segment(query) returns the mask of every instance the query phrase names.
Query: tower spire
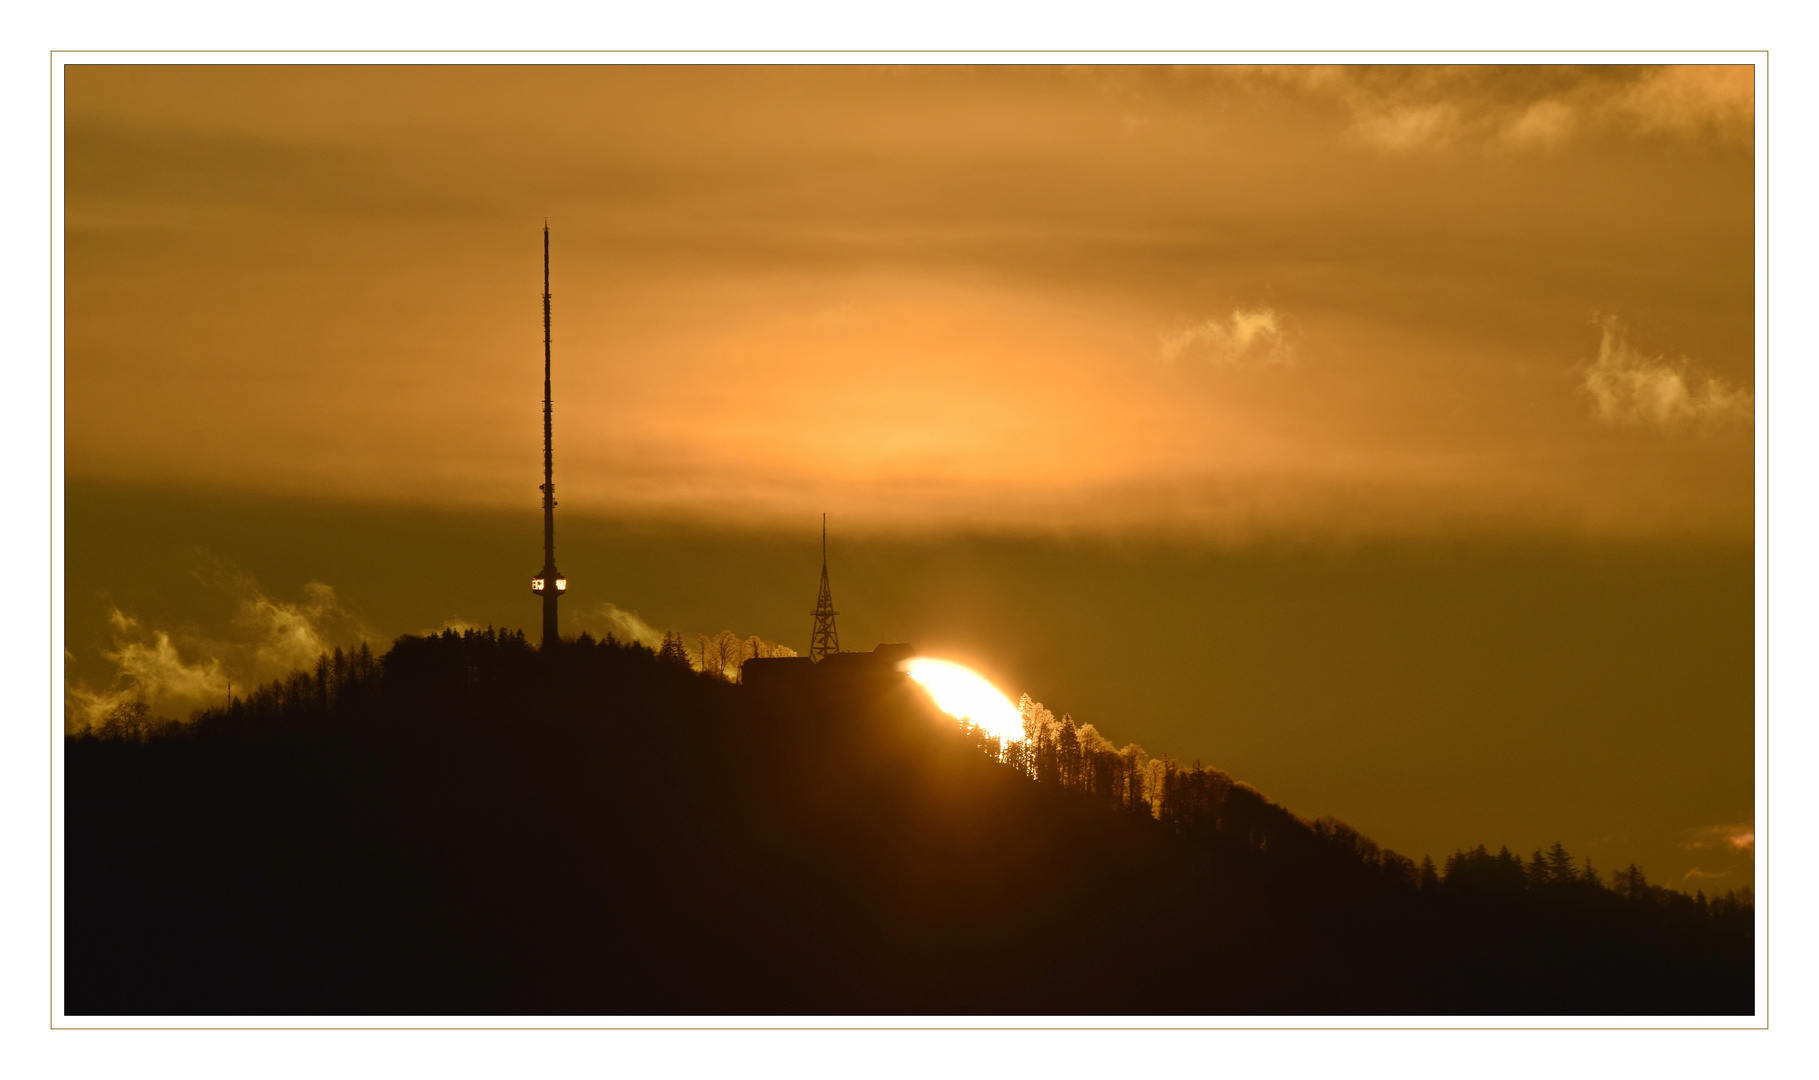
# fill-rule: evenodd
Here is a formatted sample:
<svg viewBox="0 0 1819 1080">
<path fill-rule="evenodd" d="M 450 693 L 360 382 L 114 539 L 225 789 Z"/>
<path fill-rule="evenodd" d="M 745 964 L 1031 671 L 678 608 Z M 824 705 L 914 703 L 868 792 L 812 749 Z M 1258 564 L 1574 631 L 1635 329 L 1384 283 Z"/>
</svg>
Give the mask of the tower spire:
<svg viewBox="0 0 1819 1080">
<path fill-rule="evenodd" d="M 557 569 L 554 548 L 554 509 L 556 505 L 553 480 L 553 398 L 551 390 L 551 295 L 549 285 L 549 227 L 546 219 L 543 232 L 544 289 L 542 293 L 545 360 L 545 394 L 543 403 L 544 459 L 543 507 L 544 521 L 544 566 L 532 582 L 532 591 L 542 597 L 542 647 L 548 649 L 559 642 L 557 602 L 567 587 L 567 581 Z"/>
<path fill-rule="evenodd" d="M 829 655 L 840 651 L 835 620 L 836 612 L 833 605 L 827 567 L 826 542 L 826 513 L 823 514 L 822 549 L 823 556 L 816 610 L 812 614 L 814 619 L 809 656 L 812 660 L 819 661 Z"/>
</svg>

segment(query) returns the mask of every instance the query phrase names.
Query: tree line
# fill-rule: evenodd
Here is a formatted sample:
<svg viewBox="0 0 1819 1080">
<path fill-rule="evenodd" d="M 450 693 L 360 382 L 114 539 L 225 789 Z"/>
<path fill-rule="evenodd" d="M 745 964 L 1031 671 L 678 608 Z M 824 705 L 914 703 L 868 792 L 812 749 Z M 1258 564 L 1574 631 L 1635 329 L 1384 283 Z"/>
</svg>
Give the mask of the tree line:
<svg viewBox="0 0 1819 1080">
<path fill-rule="evenodd" d="M 792 648 L 753 635 L 743 638 L 728 629 L 714 636 L 697 634 L 693 647 L 687 646 L 680 632 L 668 631 L 658 651 L 660 657 L 687 664 L 697 671 L 717 680 L 736 683 L 740 682 L 743 662 L 754 658 L 791 657 L 798 655 Z"/>
<path fill-rule="evenodd" d="M 1753 983 L 1747 894 L 1704 901 L 1651 885 L 1635 870 L 1597 875 L 1559 846 L 1527 859 L 1479 848 L 1416 864 L 1330 817 L 1305 821 L 1220 770 L 1150 756 L 1025 700 L 1025 738 L 1006 746 L 944 718 L 914 684 L 870 676 L 801 680 L 773 696 L 700 670 L 678 637 L 657 648 L 585 635 L 539 651 L 518 631 L 489 629 L 400 638 L 380 656 L 366 646 L 323 655 L 315 664 L 178 724 L 126 706 L 66 746 L 66 952 L 71 1014 L 829 1014 L 1749 1013 Z"/>
<path fill-rule="evenodd" d="M 1220 769 L 1150 755 L 1138 744 L 1113 745 L 1090 724 L 1078 725 L 1024 694 L 1017 704 L 1025 737 L 1008 743 L 962 718 L 957 725 L 971 744 L 1018 775 L 1102 801 L 1118 811 L 1148 816 L 1171 832 L 1233 840 L 1260 851 L 1276 851 L 1292 858 L 1340 863 L 1393 890 L 1460 896 L 1524 897 L 1529 902 L 1592 911 L 1668 929 L 1714 936 L 1730 942 L 1747 942 L 1753 934 L 1753 889 L 1734 889 L 1710 898 L 1650 883 L 1634 863 L 1607 876 L 1557 842 L 1525 861 L 1504 847 L 1493 856 L 1484 845 L 1454 852 L 1439 866 L 1426 854 L 1418 863 L 1329 815 L 1306 821 Z"/>
<path fill-rule="evenodd" d="M 1635 864 L 1605 874 L 1557 843 L 1524 859 L 1503 846 L 1493 855 L 1484 844 L 1454 852 L 1437 865 L 1430 855 L 1418 861 L 1381 845 L 1334 816 L 1303 819 L 1220 769 L 1149 754 L 1136 742 L 1117 747 L 1090 724 L 1078 725 L 1024 694 L 1017 705 L 1025 737 L 1007 743 L 964 719 L 956 722 L 960 740 L 1022 779 L 1099 802 L 1114 812 L 1151 820 L 1166 832 L 1241 846 L 1287 863 L 1336 871 L 1367 886 L 1414 894 L 1495 899 L 1587 912 L 1618 921 L 1745 946 L 1753 935 L 1753 891 L 1743 887 L 1710 898 L 1651 883 Z M 324 653 L 313 667 L 259 686 L 224 707 L 202 710 L 187 722 L 153 716 L 143 701 L 128 701 L 78 737 L 106 741 L 144 741 L 177 737 L 211 727 L 305 722 L 314 717 L 370 713 L 382 697 L 385 681 L 442 681 L 463 685 L 498 680 L 502 667 L 524 669 L 539 659 L 523 632 L 490 628 L 399 639 L 383 657 L 366 645 Z M 586 666 L 592 656 L 641 658 L 710 683 L 737 682 L 737 663 L 753 656 L 795 656 L 792 649 L 725 631 L 691 649 L 672 631 L 658 648 L 585 634 L 562 643 L 563 663 Z"/>
</svg>

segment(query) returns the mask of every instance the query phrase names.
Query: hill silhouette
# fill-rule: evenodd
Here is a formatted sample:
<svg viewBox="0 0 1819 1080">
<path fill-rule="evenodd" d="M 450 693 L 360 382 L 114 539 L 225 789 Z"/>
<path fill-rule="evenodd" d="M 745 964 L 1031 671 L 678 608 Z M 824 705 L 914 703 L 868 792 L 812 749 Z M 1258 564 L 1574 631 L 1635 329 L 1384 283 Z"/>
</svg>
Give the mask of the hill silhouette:
<svg viewBox="0 0 1819 1080">
<path fill-rule="evenodd" d="M 1480 848 L 1419 866 L 1330 819 L 1307 823 L 1217 770 L 1142 759 L 1052 716 L 1014 754 L 937 712 L 920 689 L 884 665 L 825 664 L 804 676 L 735 686 L 639 646 L 584 638 L 541 653 L 512 631 L 400 638 L 384 656 L 345 653 L 189 723 L 159 722 L 133 710 L 66 744 L 66 1012 L 72 1015 L 706 1015 L 1749 1014 L 1753 1009 L 1752 911 L 1745 896 L 1711 902 L 1651 886 L 1631 867 L 1605 884 L 1557 847 L 1528 861 Z"/>
</svg>

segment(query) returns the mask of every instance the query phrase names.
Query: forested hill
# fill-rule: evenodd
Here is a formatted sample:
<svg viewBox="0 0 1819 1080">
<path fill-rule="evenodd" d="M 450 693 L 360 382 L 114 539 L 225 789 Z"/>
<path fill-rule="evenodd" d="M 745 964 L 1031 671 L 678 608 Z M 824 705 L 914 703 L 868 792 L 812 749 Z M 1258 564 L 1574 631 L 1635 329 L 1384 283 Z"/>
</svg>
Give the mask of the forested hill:
<svg viewBox="0 0 1819 1080">
<path fill-rule="evenodd" d="M 1751 908 L 1735 897 L 1712 903 L 1650 886 L 1635 872 L 1601 883 L 1560 850 L 1528 861 L 1478 848 L 1427 872 L 1332 821 L 1307 823 L 1215 770 L 1146 761 L 1051 716 L 1029 746 L 1010 755 L 941 715 L 906 677 L 861 665 L 764 687 L 731 685 L 635 646 L 585 639 L 539 653 L 513 632 L 401 638 L 383 657 L 339 655 L 228 708 L 179 725 L 124 712 L 110 726 L 66 742 L 66 1011 L 73 1015 L 266 1014 L 547 1015 L 726 1014 L 1749 1014 L 1753 1005 Z"/>
</svg>

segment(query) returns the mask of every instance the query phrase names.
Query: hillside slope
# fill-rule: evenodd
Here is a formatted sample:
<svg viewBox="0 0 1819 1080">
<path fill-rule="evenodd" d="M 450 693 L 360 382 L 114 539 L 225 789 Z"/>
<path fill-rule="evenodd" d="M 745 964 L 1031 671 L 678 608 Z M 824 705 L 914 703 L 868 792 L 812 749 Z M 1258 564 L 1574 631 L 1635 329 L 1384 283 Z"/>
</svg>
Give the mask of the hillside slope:
<svg viewBox="0 0 1819 1080">
<path fill-rule="evenodd" d="M 1754 989 L 1748 933 L 1716 919 L 1682 927 L 1620 897 L 1555 903 L 1538 893 L 1397 884 L 1326 841 L 1285 843 L 1288 832 L 1183 827 L 1022 775 L 989 757 L 903 677 L 859 672 L 764 691 L 708 679 L 639 648 L 585 641 L 542 655 L 511 633 L 401 639 L 383 659 L 339 658 L 223 712 L 157 733 L 67 742 L 66 1010 L 73 1015 L 1260 1014 L 1748 1014 Z"/>
</svg>

